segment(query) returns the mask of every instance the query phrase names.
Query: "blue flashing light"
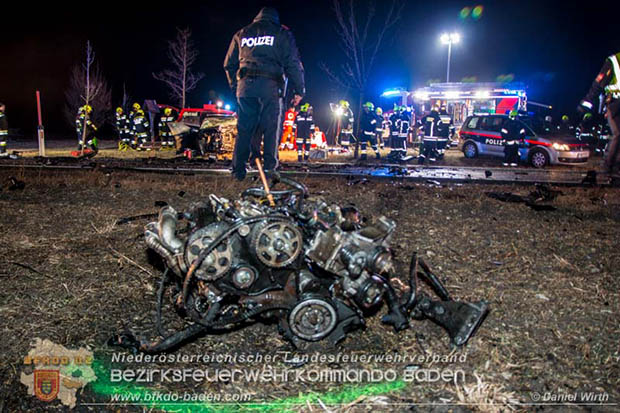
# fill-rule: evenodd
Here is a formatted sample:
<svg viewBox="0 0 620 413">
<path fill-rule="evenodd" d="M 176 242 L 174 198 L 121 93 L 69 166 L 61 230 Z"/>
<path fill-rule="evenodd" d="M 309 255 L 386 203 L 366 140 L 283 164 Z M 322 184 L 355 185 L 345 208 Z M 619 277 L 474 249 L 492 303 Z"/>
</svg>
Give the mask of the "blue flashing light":
<svg viewBox="0 0 620 413">
<path fill-rule="evenodd" d="M 229 110 L 231 109 L 231 105 L 229 104 L 227 104 L 224 106 L 225 110 Z"/>
<path fill-rule="evenodd" d="M 398 89 L 389 89 L 382 93 L 383 98 L 384 97 L 388 97 L 399 96 L 404 92 L 402 90 Z"/>
</svg>

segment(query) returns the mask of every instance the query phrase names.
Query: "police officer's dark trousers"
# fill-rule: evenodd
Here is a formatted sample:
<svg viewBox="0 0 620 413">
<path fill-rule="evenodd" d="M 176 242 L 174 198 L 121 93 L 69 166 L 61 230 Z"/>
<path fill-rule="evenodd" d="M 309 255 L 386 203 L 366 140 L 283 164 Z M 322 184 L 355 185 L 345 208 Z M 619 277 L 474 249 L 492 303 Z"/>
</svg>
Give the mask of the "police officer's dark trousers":
<svg viewBox="0 0 620 413">
<path fill-rule="evenodd" d="M 519 145 L 517 144 L 507 144 L 504 148 L 504 163 L 513 164 L 517 164 L 519 159 Z"/>
<path fill-rule="evenodd" d="M 277 156 L 277 138 L 280 121 L 280 99 L 275 95 L 272 97 L 261 98 L 257 97 L 238 97 L 238 134 L 235 145 L 233 164 L 233 173 L 244 174 L 245 169 L 245 165 L 250 155 L 252 140 L 258 130 L 262 131 L 264 136 L 263 147 L 264 169 L 268 170 L 272 170 L 276 168 L 278 163 Z"/>
</svg>

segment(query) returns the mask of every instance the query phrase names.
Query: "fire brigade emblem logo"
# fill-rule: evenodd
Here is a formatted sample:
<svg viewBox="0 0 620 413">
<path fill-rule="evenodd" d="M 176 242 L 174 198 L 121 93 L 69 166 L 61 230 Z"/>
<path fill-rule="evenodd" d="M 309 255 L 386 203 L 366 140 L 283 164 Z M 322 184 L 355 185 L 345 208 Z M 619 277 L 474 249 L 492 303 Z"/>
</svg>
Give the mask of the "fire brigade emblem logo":
<svg viewBox="0 0 620 413">
<path fill-rule="evenodd" d="M 60 379 L 59 370 L 34 370 L 34 380 L 35 384 L 34 388 L 35 396 L 42 401 L 49 402 L 57 398 L 60 386 Z"/>
</svg>

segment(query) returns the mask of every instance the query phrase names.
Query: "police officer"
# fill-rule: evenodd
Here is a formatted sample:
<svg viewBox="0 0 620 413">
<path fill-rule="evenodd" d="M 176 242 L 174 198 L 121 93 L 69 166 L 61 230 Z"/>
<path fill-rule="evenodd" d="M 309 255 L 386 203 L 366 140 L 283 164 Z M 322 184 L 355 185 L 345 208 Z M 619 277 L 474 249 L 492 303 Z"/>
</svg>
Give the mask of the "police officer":
<svg viewBox="0 0 620 413">
<path fill-rule="evenodd" d="M 438 141 L 441 130 L 441 118 L 438 109 L 438 107 L 434 106 L 429 114 L 421 119 L 422 124 L 421 128 L 423 131 L 423 147 L 420 155 L 418 161 L 419 164 L 424 164 L 427 158 L 431 162 L 435 162 L 438 155 Z"/>
<path fill-rule="evenodd" d="M 360 130 L 361 134 L 360 138 L 361 142 L 361 153 L 360 160 L 367 160 L 367 145 L 369 141 L 375 154 L 376 158 L 379 159 L 380 155 L 376 139 L 377 117 L 374 111 L 374 104 L 371 102 L 366 102 L 363 106 L 363 111 L 360 118 Z"/>
<path fill-rule="evenodd" d="M 8 157 L 7 147 L 8 131 L 8 122 L 5 113 L 6 108 L 4 104 L 0 102 L 0 157 Z"/>
<path fill-rule="evenodd" d="M 605 96 L 605 101 L 607 108 L 606 116 L 612 135 L 611 141 L 608 147 L 607 154 L 604 165 L 606 172 L 611 173 L 614 167 L 619 162 L 620 147 L 620 52 L 610 56 L 606 59 L 602 68 L 592 84 L 590 89 L 585 98 L 581 101 L 578 109 L 582 112 L 589 112 L 593 110 L 595 99 L 603 93 Z"/>
<path fill-rule="evenodd" d="M 90 118 L 93 110 L 90 105 L 86 105 L 79 108 L 75 121 L 76 125 L 76 131 L 78 138 L 78 151 L 82 151 L 82 146 L 86 147 L 96 154 L 98 151 L 98 141 L 95 135 L 97 128 Z M 85 133 L 84 131 L 84 127 L 86 127 Z M 87 143 L 84 145 L 84 140 Z"/>
<path fill-rule="evenodd" d="M 505 143 L 504 150 L 504 157 L 503 166 L 517 166 L 519 158 L 519 144 L 525 139 L 526 133 L 525 129 L 521 123 L 517 121 L 518 114 L 517 110 L 510 111 L 508 119 L 504 123 L 501 129 L 501 136 Z"/>
<path fill-rule="evenodd" d="M 455 130 L 451 116 L 447 112 L 446 108 L 442 106 L 439 114 L 441 122 L 439 125 L 439 130 L 437 142 L 437 151 L 439 159 L 443 159 L 447 147 Z"/>
<path fill-rule="evenodd" d="M 274 171 L 278 165 L 277 154 L 277 141 L 281 127 L 282 105 L 281 96 L 286 93 L 284 86 L 286 77 L 295 97 L 295 105 L 299 103 L 305 92 L 303 68 L 293 35 L 288 28 L 280 24 L 278 12 L 271 7 L 263 7 L 251 24 L 241 29 L 233 36 L 224 63 L 224 67 L 230 87 L 237 97 L 238 103 L 238 136 L 235 142 L 232 173 L 239 180 L 244 180 L 246 173 L 246 165 L 250 152 L 251 141 L 258 127 L 263 131 L 264 167 L 267 172 Z"/>
<path fill-rule="evenodd" d="M 377 107 L 375 110 L 376 123 L 375 126 L 375 133 L 376 137 L 375 137 L 378 147 L 382 149 L 384 148 L 384 144 L 383 135 L 386 129 L 387 123 L 383 116 L 383 111 L 381 107 Z"/>
<path fill-rule="evenodd" d="M 140 151 L 146 150 L 150 151 L 151 147 L 147 147 L 147 143 L 150 139 L 150 124 L 144 113 L 143 109 L 137 109 L 134 114 L 132 124 L 132 131 L 135 141 L 137 145 L 136 149 Z"/>
<path fill-rule="evenodd" d="M 164 109 L 163 114 L 160 118 L 158 124 L 159 135 L 161 140 L 161 149 L 164 150 L 169 149 L 173 149 L 175 145 L 174 137 L 170 128 L 168 124 L 175 121 L 175 117 L 173 116 L 172 109 L 168 107 Z"/>
<path fill-rule="evenodd" d="M 407 149 L 406 142 L 407 135 L 410 130 L 410 117 L 406 114 L 404 106 L 395 106 L 393 114 L 389 117 L 390 141 L 391 150 L 388 156 L 391 160 L 400 161 L 405 158 Z"/>
<path fill-rule="evenodd" d="M 117 107 L 116 110 L 115 120 L 115 124 L 119 138 L 118 147 L 118 151 L 127 151 L 131 142 L 131 135 L 129 129 L 129 122 L 127 114 L 125 114 L 122 107 Z"/>
<path fill-rule="evenodd" d="M 298 161 L 307 160 L 309 159 L 309 152 L 311 139 L 311 135 L 314 129 L 313 112 L 313 108 L 307 103 L 305 103 L 300 106 L 299 112 L 296 117 L 296 142 L 298 157 Z"/>
<path fill-rule="evenodd" d="M 342 111 L 341 118 L 340 131 L 339 140 L 341 146 L 347 153 L 351 144 L 355 144 L 356 140 L 353 134 L 354 116 L 348 101 L 342 100 L 340 102 L 340 107 Z"/>
</svg>

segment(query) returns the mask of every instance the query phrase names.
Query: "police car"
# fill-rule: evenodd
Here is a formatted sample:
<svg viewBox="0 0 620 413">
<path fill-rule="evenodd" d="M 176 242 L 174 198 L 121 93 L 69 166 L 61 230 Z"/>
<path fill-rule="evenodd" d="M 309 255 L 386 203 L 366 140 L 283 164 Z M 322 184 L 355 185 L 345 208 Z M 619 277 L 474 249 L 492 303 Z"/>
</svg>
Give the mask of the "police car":
<svg viewBox="0 0 620 413">
<path fill-rule="evenodd" d="M 528 163 L 537 168 L 541 168 L 551 164 L 582 164 L 588 161 L 590 153 L 586 144 L 578 141 L 574 138 L 568 137 L 543 137 L 535 133 L 533 129 L 521 117 L 519 121 L 526 132 L 526 140 L 520 145 L 519 152 L 521 162 Z M 462 142 L 462 150 L 466 158 L 474 158 L 480 155 L 488 155 L 500 157 L 504 157 L 504 140 L 501 135 L 501 129 L 508 116 L 492 114 L 494 115 L 475 115 L 467 117 L 461 128 L 459 135 Z"/>
</svg>

